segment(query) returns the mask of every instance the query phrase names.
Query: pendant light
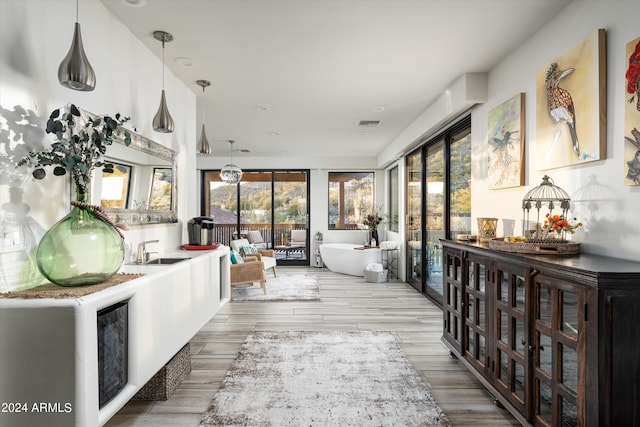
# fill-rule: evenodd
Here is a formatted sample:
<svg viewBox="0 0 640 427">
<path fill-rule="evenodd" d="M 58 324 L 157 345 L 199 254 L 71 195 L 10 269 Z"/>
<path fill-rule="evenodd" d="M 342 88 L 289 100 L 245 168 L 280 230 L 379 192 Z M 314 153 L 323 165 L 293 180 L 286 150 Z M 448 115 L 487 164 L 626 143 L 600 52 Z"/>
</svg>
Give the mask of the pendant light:
<svg viewBox="0 0 640 427">
<path fill-rule="evenodd" d="M 227 141 L 231 144 L 231 162 L 223 167 L 220 173 L 221 180 L 228 184 L 238 184 L 241 180 L 243 173 L 241 169 L 233 163 L 233 145 L 235 141 L 231 140 Z"/>
<path fill-rule="evenodd" d="M 58 78 L 61 85 L 74 90 L 83 91 L 91 91 L 95 89 L 96 79 L 95 73 L 85 54 L 82 41 L 80 24 L 78 22 L 78 0 L 76 0 L 76 22 L 71 46 L 67 54 L 60 64 L 58 70 Z"/>
<path fill-rule="evenodd" d="M 210 86 L 210 82 L 206 80 L 197 80 L 197 84 L 202 87 L 203 92 L 202 111 L 203 118 L 202 121 L 202 126 L 201 135 L 197 145 L 197 154 L 206 155 L 211 154 L 211 148 L 206 136 L 205 127 L 205 104 L 204 93 L 206 87 Z"/>
<path fill-rule="evenodd" d="M 153 130 L 159 132 L 166 133 L 170 133 L 174 131 L 174 122 L 169 112 L 166 101 L 164 86 L 164 68 L 165 70 L 164 60 L 165 42 L 170 42 L 174 39 L 171 34 L 164 31 L 154 31 L 153 35 L 155 39 L 162 42 L 162 60 L 163 68 L 162 79 L 163 85 L 159 109 L 153 119 Z"/>
</svg>

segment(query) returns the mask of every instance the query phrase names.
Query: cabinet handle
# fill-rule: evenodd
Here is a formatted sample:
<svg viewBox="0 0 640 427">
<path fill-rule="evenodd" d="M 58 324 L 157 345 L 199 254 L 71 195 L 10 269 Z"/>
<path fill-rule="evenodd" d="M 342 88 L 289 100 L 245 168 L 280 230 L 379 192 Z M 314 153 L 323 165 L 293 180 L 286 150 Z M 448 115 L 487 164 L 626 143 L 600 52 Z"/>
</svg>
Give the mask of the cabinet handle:
<svg viewBox="0 0 640 427">
<path fill-rule="evenodd" d="M 540 346 L 538 347 L 540 351 L 544 351 L 544 346 Z"/>
<path fill-rule="evenodd" d="M 531 352 L 535 351 L 534 350 L 534 347 L 531 345 L 528 346 L 528 351 Z"/>
<path fill-rule="evenodd" d="M 526 342 L 523 338 L 520 343 L 520 344 L 524 346 L 525 344 L 526 346 Z"/>
</svg>

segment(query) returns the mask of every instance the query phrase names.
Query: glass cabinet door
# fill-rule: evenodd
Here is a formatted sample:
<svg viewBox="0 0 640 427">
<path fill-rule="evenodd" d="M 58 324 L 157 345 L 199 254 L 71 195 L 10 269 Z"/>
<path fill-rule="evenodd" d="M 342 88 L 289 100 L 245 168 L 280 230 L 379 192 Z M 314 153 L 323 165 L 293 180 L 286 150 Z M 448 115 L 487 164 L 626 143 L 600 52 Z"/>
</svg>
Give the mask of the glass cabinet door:
<svg viewBox="0 0 640 427">
<path fill-rule="evenodd" d="M 463 326 L 465 314 L 465 305 L 463 301 L 464 277 L 463 260 L 461 251 L 457 251 L 446 249 L 444 255 L 444 296 L 443 303 L 444 331 L 443 336 L 458 352 L 462 353 L 463 343 Z"/>
<path fill-rule="evenodd" d="M 495 296 L 494 300 L 496 325 L 493 331 L 495 335 L 493 339 L 496 344 L 493 356 L 495 363 L 494 374 L 495 378 L 494 385 L 521 413 L 525 413 L 526 403 L 529 397 L 529 381 L 525 373 L 528 362 L 528 339 L 525 316 L 527 302 L 525 276 L 525 271 L 511 271 L 500 268 L 496 270 Z"/>
<path fill-rule="evenodd" d="M 464 289 L 464 301 L 466 306 L 464 312 L 464 357 L 481 372 L 488 376 L 487 363 L 487 335 L 489 327 L 488 323 L 490 318 L 487 312 L 487 301 L 486 297 L 487 289 L 487 274 L 486 259 L 470 255 L 467 260 L 467 267 L 466 271 L 467 279 L 467 285 Z"/>
<path fill-rule="evenodd" d="M 579 366 L 586 364 L 578 362 L 582 356 L 579 351 L 578 343 L 584 339 L 584 328 L 580 319 L 584 319 L 582 311 L 583 289 L 538 274 L 533 279 L 534 306 L 534 333 L 532 345 L 533 361 L 534 425 L 547 426 L 574 426 L 583 425 L 584 421 L 581 415 L 584 408 L 577 407 L 577 393 L 585 386 L 580 384 L 580 378 L 584 378 L 584 372 L 579 372 Z"/>
</svg>

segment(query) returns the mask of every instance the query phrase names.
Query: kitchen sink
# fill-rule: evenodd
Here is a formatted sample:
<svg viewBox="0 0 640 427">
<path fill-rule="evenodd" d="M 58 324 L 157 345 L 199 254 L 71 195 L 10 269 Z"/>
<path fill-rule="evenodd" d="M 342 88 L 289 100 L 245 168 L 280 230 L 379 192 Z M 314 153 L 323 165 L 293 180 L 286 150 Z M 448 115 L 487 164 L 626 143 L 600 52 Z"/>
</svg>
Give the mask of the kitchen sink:
<svg viewBox="0 0 640 427">
<path fill-rule="evenodd" d="M 191 259 L 189 258 L 156 258 L 143 263 L 146 265 L 165 265 L 172 264 L 186 260 Z"/>
</svg>

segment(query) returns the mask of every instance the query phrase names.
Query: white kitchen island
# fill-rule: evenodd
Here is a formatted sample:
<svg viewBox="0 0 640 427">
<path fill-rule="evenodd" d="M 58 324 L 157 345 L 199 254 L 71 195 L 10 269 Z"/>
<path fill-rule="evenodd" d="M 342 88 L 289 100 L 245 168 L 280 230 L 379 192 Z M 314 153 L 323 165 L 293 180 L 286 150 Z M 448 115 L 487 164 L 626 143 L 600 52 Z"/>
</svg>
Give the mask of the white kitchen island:
<svg viewBox="0 0 640 427">
<path fill-rule="evenodd" d="M 230 298 L 229 275 L 229 248 L 222 245 L 219 249 L 208 251 L 181 251 L 163 256 L 186 257 L 191 259 L 168 265 L 123 265 L 121 272 L 145 274 L 131 280 L 82 297 L 24 299 L 0 297 L 0 426 L 25 427 L 48 426 L 82 426 L 93 427 L 103 425 L 136 394 L 139 389 L 179 351 L 215 314 Z M 98 311 L 126 304 L 127 382 L 103 407 L 99 408 Z"/>
</svg>

